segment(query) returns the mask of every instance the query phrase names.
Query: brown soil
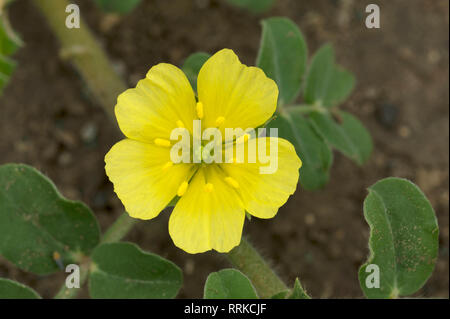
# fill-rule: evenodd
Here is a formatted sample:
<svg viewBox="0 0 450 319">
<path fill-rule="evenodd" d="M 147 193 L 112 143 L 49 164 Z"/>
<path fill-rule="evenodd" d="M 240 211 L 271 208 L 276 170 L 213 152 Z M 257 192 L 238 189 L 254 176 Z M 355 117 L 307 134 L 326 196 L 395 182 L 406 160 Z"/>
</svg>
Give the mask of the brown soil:
<svg viewBox="0 0 450 319">
<path fill-rule="evenodd" d="M 198 51 L 214 52 L 224 47 L 233 48 L 246 64 L 254 64 L 260 40 L 260 18 L 272 16 L 288 16 L 299 25 L 307 40 L 310 52 L 314 52 L 322 43 L 331 42 L 335 48 L 338 62 L 353 72 L 357 79 L 357 86 L 351 97 L 342 107 L 358 116 L 370 130 L 374 139 L 375 149 L 369 162 L 362 168 L 336 153 L 330 181 L 323 191 L 309 192 L 300 188 L 273 220 L 253 220 L 246 223 L 244 231 L 275 267 L 284 280 L 292 284 L 297 275 L 312 296 L 320 298 L 362 297 L 357 277 L 357 270 L 367 257 L 368 227 L 363 217 L 362 206 L 367 187 L 383 177 L 398 176 L 408 178 L 418 184 L 428 197 L 436 211 L 440 227 L 440 256 L 433 275 L 418 295 L 428 297 L 448 297 L 449 260 L 449 135 L 448 46 L 449 2 L 444 0 L 377 1 L 381 8 L 381 29 L 365 29 L 365 6 L 372 1 L 334 0 L 307 1 L 279 0 L 273 9 L 262 16 L 255 16 L 229 6 L 218 0 L 144 0 L 137 11 L 119 20 L 100 14 L 88 0 L 79 0 L 82 15 L 93 29 L 115 64 L 130 86 L 134 86 L 152 65 L 162 61 L 180 65 L 189 54 Z M 99 106 L 90 100 L 86 88 L 71 65 L 58 58 L 58 44 L 30 0 L 14 2 L 11 12 L 13 26 L 22 36 L 27 45 L 15 55 L 19 66 L 0 101 L 0 163 L 22 162 L 35 166 L 49 176 L 67 198 L 84 201 L 94 209 L 103 230 L 124 210 L 104 173 L 103 156 L 120 137 Z M 127 239 L 178 264 L 184 271 L 185 283 L 179 297 L 197 298 L 202 296 L 203 285 L 208 273 L 230 266 L 224 258 L 213 252 L 192 256 L 174 247 L 167 232 L 168 211 L 154 220 L 140 223 Z M 51 297 L 62 282 L 63 273 L 42 277 L 21 272 L 3 259 L 0 263 L 0 277 L 12 278 L 30 285 L 45 297 Z"/>
</svg>

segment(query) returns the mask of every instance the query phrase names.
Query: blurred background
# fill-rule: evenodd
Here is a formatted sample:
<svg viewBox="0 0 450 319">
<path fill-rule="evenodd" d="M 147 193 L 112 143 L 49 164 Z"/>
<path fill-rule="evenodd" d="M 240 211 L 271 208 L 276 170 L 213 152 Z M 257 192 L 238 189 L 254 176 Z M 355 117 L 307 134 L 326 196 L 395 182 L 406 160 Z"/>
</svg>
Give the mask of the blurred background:
<svg viewBox="0 0 450 319">
<path fill-rule="evenodd" d="M 74 0 L 80 7 L 82 17 L 92 29 L 127 85 L 132 88 L 146 73 L 150 67 L 160 62 L 168 62 L 180 66 L 186 57 L 197 51 L 213 53 L 225 47 L 233 49 L 245 64 L 254 65 L 260 41 L 261 32 L 260 19 L 272 16 L 286 16 L 298 24 L 304 35 L 311 55 L 325 42 L 333 43 L 337 62 L 355 74 L 357 82 L 354 92 L 341 108 L 357 116 L 371 132 L 375 147 L 369 162 L 361 168 L 336 152 L 329 184 L 322 191 L 308 192 L 300 187 L 274 219 L 245 221 L 244 232 L 286 282 L 292 283 L 297 275 L 311 296 L 318 298 L 362 298 L 356 270 L 366 260 L 369 229 L 364 219 L 362 207 L 367 188 L 381 178 L 392 176 L 408 178 L 419 186 L 430 200 L 437 214 L 440 230 L 440 246 L 439 257 L 433 275 L 416 296 L 448 298 L 449 254 L 449 2 L 445 0 L 278 0 L 269 11 L 257 15 L 233 6 L 222 0 L 143 0 L 132 13 L 121 17 L 101 12 L 90 0 Z M 19 33 L 25 44 L 14 56 L 18 67 L 0 99 L 0 163 L 21 162 L 34 166 L 50 177 L 65 197 L 86 202 L 94 211 L 105 230 L 124 210 L 104 172 L 104 155 L 121 136 L 99 105 L 90 98 L 87 88 L 71 64 L 60 57 L 58 42 L 31 0 L 15 0 L 9 12 L 12 26 Z M 169 210 L 153 220 L 140 223 L 125 239 L 139 243 L 142 248 L 172 260 L 183 269 L 185 283 L 178 297 L 200 299 L 208 273 L 230 266 L 225 258 L 213 252 L 191 256 L 174 246 L 168 234 Z M 33 287 L 44 297 L 52 297 L 63 281 L 64 273 L 41 277 L 22 272 L 0 257 L 0 276 L 18 280 Z M 366 29 L 364 22 L 368 3 L 377 3 L 381 10 L 381 29 Z M 85 291 L 80 297 L 89 297 Z"/>
</svg>

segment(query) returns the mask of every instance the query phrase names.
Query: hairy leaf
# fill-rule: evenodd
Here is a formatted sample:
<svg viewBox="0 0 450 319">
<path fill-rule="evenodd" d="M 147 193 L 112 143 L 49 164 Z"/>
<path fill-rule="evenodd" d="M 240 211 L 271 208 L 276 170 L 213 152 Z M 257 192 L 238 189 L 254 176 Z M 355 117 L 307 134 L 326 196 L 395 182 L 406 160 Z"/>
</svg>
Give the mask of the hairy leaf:
<svg viewBox="0 0 450 319">
<path fill-rule="evenodd" d="M 120 243 L 113 243 L 103 244 L 97 247 L 94 251 L 92 257 L 93 264 L 91 270 L 89 281 L 89 290 L 92 298 L 135 299 L 145 299 L 174 298 L 177 294 L 182 284 L 182 272 L 175 264 L 155 254 L 142 251 L 136 244 L 122 242 Z"/>
<path fill-rule="evenodd" d="M 370 134 L 357 118 L 346 112 L 342 111 L 338 111 L 335 118 L 329 113 L 312 112 L 310 115 L 311 122 L 314 127 L 322 138 L 335 148 L 361 165 L 367 161 L 372 151 L 373 145 Z"/>
<path fill-rule="evenodd" d="M 398 178 L 386 178 L 376 183 L 369 188 L 369 193 L 364 202 L 364 215 L 371 229 L 369 242 L 370 256 L 367 262 L 360 268 L 359 277 L 361 287 L 365 295 L 369 298 L 395 298 L 399 296 L 407 296 L 412 294 L 422 287 L 432 273 L 438 254 L 438 235 L 439 231 L 434 211 L 428 200 L 418 187 L 409 181 Z M 377 283 L 377 271 L 379 275 Z"/>
<path fill-rule="evenodd" d="M 346 99 L 353 89 L 355 80 L 353 75 L 339 66 L 335 65 L 334 58 L 334 51 L 331 45 L 324 45 L 316 54 L 313 58 L 307 76 L 304 97 L 305 102 L 309 104 L 316 104 L 328 107 L 334 106 Z"/>
<path fill-rule="evenodd" d="M 97 221 L 89 208 L 82 203 L 68 200 L 62 197 L 50 180 L 35 169 L 29 166 L 21 164 L 5 164 L 0 167 L 0 254 L 23 270 L 39 274 L 47 274 L 57 271 L 58 267 L 53 257 L 55 252 L 59 253 L 65 263 L 76 261 L 83 255 L 88 255 L 99 242 L 99 227 Z"/>
<path fill-rule="evenodd" d="M 207 278 L 204 289 L 204 299 L 257 299 L 258 297 L 256 291 L 248 278 L 238 270 L 232 269 L 226 269 L 212 273 Z"/>
<path fill-rule="evenodd" d="M 262 21 L 263 30 L 261 44 L 257 60 L 257 66 L 263 69 L 268 77 L 272 78 L 277 84 L 280 92 L 279 99 L 282 104 L 286 104 L 295 100 L 299 93 L 301 84 L 306 67 L 307 51 L 307 47 L 299 28 L 290 19 L 274 17 Z"/>
<path fill-rule="evenodd" d="M 305 189 L 312 190 L 318 189 L 324 186 L 329 181 L 329 171 L 333 160 L 331 149 L 315 131 L 306 118 L 299 114 L 292 112 L 287 112 L 278 115 L 275 119 L 268 124 L 268 128 L 278 128 L 278 133 L 279 137 L 289 140 L 294 146 L 298 155 L 303 163 L 300 169 L 300 183 Z"/>
<path fill-rule="evenodd" d="M 34 290 L 29 287 L 15 281 L 3 278 L 0 278 L 0 299 L 39 299 L 41 298 Z"/>
</svg>

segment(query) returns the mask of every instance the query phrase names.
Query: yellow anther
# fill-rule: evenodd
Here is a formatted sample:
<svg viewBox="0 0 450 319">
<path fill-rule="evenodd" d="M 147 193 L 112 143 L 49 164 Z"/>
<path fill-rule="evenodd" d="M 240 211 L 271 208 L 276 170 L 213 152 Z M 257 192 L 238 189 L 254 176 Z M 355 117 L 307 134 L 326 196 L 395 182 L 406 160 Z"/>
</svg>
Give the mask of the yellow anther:
<svg viewBox="0 0 450 319">
<path fill-rule="evenodd" d="M 164 165 L 162 169 L 165 170 L 166 170 L 173 166 L 173 162 L 171 161 L 168 162 Z"/>
<path fill-rule="evenodd" d="M 231 177 L 226 177 L 225 180 L 228 184 L 234 188 L 239 188 L 239 184 L 236 180 Z"/>
<path fill-rule="evenodd" d="M 188 187 L 188 184 L 185 180 L 179 187 L 177 191 L 177 195 L 181 197 L 182 196 L 184 195 Z"/>
<path fill-rule="evenodd" d="M 171 142 L 169 140 L 158 138 L 154 139 L 155 146 L 156 145 L 165 147 L 169 147 L 171 146 Z"/>
<path fill-rule="evenodd" d="M 196 106 L 196 109 L 197 115 L 199 119 L 203 119 L 204 115 L 204 111 L 203 104 L 202 102 L 198 102 Z"/>
<path fill-rule="evenodd" d="M 251 135 L 247 133 L 239 137 L 236 141 L 236 143 L 243 143 L 247 142 L 250 136 Z"/>
<path fill-rule="evenodd" d="M 181 120 L 177 120 L 176 124 L 178 128 L 185 128 L 184 124 Z"/>
<path fill-rule="evenodd" d="M 216 127 L 218 127 L 222 125 L 224 123 L 225 119 L 223 116 L 221 116 L 217 118 L 215 122 Z"/>
<path fill-rule="evenodd" d="M 212 192 L 214 188 L 213 184 L 211 183 L 207 183 L 205 186 L 205 191 L 208 193 Z"/>
</svg>

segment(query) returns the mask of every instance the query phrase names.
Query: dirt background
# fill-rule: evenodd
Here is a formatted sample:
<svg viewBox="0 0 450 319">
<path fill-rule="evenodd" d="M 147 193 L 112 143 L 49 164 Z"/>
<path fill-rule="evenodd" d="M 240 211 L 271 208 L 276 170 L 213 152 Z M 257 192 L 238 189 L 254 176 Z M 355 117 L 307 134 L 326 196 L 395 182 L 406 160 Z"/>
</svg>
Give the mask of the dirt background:
<svg viewBox="0 0 450 319">
<path fill-rule="evenodd" d="M 310 53 L 326 42 L 331 42 L 336 50 L 337 61 L 357 75 L 357 87 L 342 107 L 358 116 L 370 131 L 374 139 L 375 149 L 369 162 L 361 168 L 336 152 L 330 182 L 322 191 L 308 192 L 300 188 L 273 220 L 247 220 L 243 231 L 271 262 L 285 281 L 292 284 L 297 275 L 311 295 L 317 298 L 362 298 L 356 272 L 367 256 L 368 228 L 363 217 L 362 206 L 367 187 L 383 177 L 396 176 L 408 178 L 418 184 L 428 197 L 436 211 L 440 227 L 440 243 L 439 258 L 433 275 L 417 296 L 448 298 L 449 266 L 449 131 L 448 50 L 449 2 L 445 0 L 375 1 L 381 8 L 381 29 L 365 29 L 365 6 L 372 1 L 334 0 L 307 1 L 278 0 L 276 6 L 265 14 L 256 16 L 216 0 L 146 0 L 131 14 L 118 20 L 100 13 L 89 0 L 78 0 L 82 16 L 92 28 L 119 71 L 131 87 L 156 63 L 167 62 L 180 65 L 189 54 L 198 51 L 214 52 L 224 47 L 233 48 L 245 64 L 254 64 L 260 40 L 260 18 L 272 16 L 287 16 L 299 25 L 307 41 Z M 94 210 L 104 230 L 124 210 L 104 172 L 103 156 L 120 137 L 99 106 L 92 102 L 85 86 L 70 64 L 59 59 L 57 42 L 31 1 L 17 0 L 10 12 L 13 26 L 21 35 L 26 45 L 15 56 L 19 66 L 0 101 L 0 163 L 21 162 L 35 166 L 49 176 L 67 198 L 85 201 Z M 127 239 L 178 264 L 184 271 L 185 284 L 180 293 L 180 298 L 200 298 L 207 274 L 229 266 L 227 260 L 215 253 L 190 255 L 174 247 L 167 232 L 169 212 L 164 212 L 154 220 L 140 223 Z M 12 278 L 32 286 L 45 297 L 51 297 L 63 281 L 63 273 L 41 277 L 19 271 L 5 260 L 0 259 L 0 277 Z"/>
</svg>

